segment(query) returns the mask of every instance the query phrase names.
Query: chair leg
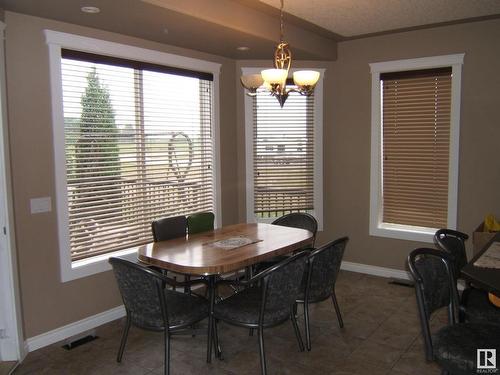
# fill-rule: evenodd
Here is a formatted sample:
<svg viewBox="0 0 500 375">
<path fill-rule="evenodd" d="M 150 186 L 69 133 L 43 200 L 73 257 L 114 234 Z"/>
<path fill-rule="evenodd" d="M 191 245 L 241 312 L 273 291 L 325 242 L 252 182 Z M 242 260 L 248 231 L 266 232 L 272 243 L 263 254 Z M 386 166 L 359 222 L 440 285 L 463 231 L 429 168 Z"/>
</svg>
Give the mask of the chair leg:
<svg viewBox="0 0 500 375">
<path fill-rule="evenodd" d="M 297 304 L 294 304 L 290 316 L 294 330 L 299 347 L 299 349 L 302 353 L 304 351 L 304 347 L 299 328 L 297 322 L 296 312 L 296 308 Z"/>
<path fill-rule="evenodd" d="M 264 347 L 263 328 L 264 327 L 259 327 L 258 329 L 259 341 L 260 359 L 261 369 L 261 373 L 262 375 L 266 375 L 267 374 L 266 365 L 265 352 Z"/>
<path fill-rule="evenodd" d="M 306 337 L 306 347 L 309 352 L 311 349 L 311 345 L 310 328 L 309 309 L 309 305 L 307 301 L 305 301 L 304 304 L 304 321 Z"/>
<path fill-rule="evenodd" d="M 164 375 L 169 375 L 170 373 L 170 335 L 167 328 L 166 330 L 165 328 L 164 335 L 164 342 L 165 340 L 164 347 L 164 352 L 165 350 L 164 357 Z"/>
<path fill-rule="evenodd" d="M 215 349 L 215 356 L 220 360 L 222 360 L 222 351 L 220 345 L 218 336 L 218 332 L 217 319 L 214 318 L 213 321 L 213 334 Z"/>
<path fill-rule="evenodd" d="M 340 328 L 343 328 L 344 325 L 339 306 L 337 300 L 335 292 L 335 289 L 333 289 L 331 296 L 332 300 L 336 313 L 338 320 L 338 321 Z"/>
<path fill-rule="evenodd" d="M 117 362 L 121 362 L 128 335 L 131 324 L 131 320 L 128 314 L 128 312 L 126 316 L 126 321 L 124 329 L 122 336 L 118 354 L 117 357 Z"/>
</svg>

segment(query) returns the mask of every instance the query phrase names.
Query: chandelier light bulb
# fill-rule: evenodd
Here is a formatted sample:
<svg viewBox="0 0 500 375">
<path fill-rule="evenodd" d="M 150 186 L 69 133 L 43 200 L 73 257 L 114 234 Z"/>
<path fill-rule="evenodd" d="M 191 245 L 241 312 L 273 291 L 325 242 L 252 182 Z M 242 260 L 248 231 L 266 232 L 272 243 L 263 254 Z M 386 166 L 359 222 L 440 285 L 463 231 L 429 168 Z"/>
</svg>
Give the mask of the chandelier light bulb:
<svg viewBox="0 0 500 375">
<path fill-rule="evenodd" d="M 293 73 L 293 78 L 295 85 L 300 86 L 298 87 L 305 86 L 316 86 L 314 85 L 318 82 L 320 75 L 320 73 L 316 71 L 308 70 L 304 70 L 302 71 L 297 71 Z"/>
<path fill-rule="evenodd" d="M 280 85 L 286 82 L 287 76 L 287 70 L 283 69 L 267 69 L 261 71 L 262 78 L 267 82 L 272 85 Z"/>
<path fill-rule="evenodd" d="M 241 82 L 243 86 L 249 90 L 255 90 L 264 84 L 264 81 L 261 75 L 262 74 L 250 74 L 248 75 L 244 75 L 240 77 Z"/>
</svg>

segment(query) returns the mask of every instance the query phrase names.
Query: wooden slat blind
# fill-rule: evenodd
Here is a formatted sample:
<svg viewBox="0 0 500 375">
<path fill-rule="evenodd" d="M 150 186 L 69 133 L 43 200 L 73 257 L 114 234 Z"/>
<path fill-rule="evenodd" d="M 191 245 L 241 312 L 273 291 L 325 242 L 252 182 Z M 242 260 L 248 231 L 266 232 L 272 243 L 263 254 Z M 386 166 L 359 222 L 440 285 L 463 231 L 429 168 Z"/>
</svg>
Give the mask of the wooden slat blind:
<svg viewBox="0 0 500 375">
<path fill-rule="evenodd" d="M 312 96 L 308 97 L 293 93 L 288 98 L 283 108 L 280 108 L 278 101 L 267 92 L 259 90 L 253 102 L 253 136 L 254 212 L 257 217 L 277 217 L 287 213 L 313 210 L 314 196 L 314 159 L 313 155 L 314 139 L 314 101 Z"/>
<path fill-rule="evenodd" d="M 62 56 L 63 103 L 65 126 L 65 144 L 70 243 L 72 259 L 76 260 L 141 244 L 152 241 L 150 222 L 157 218 L 214 209 L 212 130 L 212 81 L 180 75 L 127 67 L 104 62 L 85 61 L 80 53 L 77 59 Z"/>
<path fill-rule="evenodd" d="M 451 102 L 451 68 L 403 72 L 381 75 L 383 91 L 382 111 L 383 133 L 383 222 L 388 223 L 435 228 L 447 227 L 448 184 Z"/>
</svg>

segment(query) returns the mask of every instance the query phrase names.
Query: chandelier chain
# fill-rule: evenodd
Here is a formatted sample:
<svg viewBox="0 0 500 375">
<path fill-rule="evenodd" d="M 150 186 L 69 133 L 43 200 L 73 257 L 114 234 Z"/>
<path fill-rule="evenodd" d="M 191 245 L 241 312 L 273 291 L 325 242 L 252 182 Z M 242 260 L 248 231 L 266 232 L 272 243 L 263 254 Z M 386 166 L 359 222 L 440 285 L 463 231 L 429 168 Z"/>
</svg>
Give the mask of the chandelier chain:
<svg viewBox="0 0 500 375">
<path fill-rule="evenodd" d="M 284 0 L 280 0 L 281 4 L 280 11 L 280 42 L 283 42 L 284 38 L 284 23 L 283 16 Z"/>
</svg>

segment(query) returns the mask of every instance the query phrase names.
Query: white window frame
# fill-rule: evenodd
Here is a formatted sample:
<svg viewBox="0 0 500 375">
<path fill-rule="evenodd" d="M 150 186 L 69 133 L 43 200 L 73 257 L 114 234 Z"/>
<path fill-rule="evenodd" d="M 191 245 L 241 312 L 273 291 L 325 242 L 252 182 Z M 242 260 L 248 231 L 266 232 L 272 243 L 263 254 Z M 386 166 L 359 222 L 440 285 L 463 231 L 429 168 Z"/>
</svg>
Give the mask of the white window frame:
<svg viewBox="0 0 500 375">
<path fill-rule="evenodd" d="M 438 228 L 432 228 L 403 225 L 390 224 L 382 222 L 383 203 L 382 194 L 382 165 L 381 161 L 382 155 L 382 102 L 380 78 L 381 73 L 413 70 L 428 69 L 452 66 L 451 118 L 450 131 L 449 168 L 448 193 L 448 208 L 447 227 L 455 230 L 457 221 L 459 157 L 460 108 L 461 90 L 461 76 L 464 54 L 457 54 L 373 63 L 369 64 L 372 78 L 371 140 L 371 165 L 370 188 L 370 212 L 369 235 L 376 236 L 432 243 L 434 234 Z"/>
<path fill-rule="evenodd" d="M 124 256 L 135 260 L 138 246 L 127 249 L 75 261 L 71 261 L 69 230 L 69 219 L 65 157 L 65 146 L 61 62 L 61 49 L 63 48 L 116 57 L 205 72 L 213 73 L 213 98 L 212 119 L 214 159 L 214 191 L 216 226 L 220 226 L 221 201 L 220 197 L 221 191 L 220 173 L 219 122 L 220 117 L 219 84 L 220 64 L 192 58 L 92 38 L 49 30 L 44 30 L 46 40 L 49 50 L 49 56 L 52 108 L 52 118 L 54 145 L 55 178 L 56 190 L 56 210 L 57 214 L 61 281 L 65 282 L 110 270 L 108 258 L 112 256 Z"/>
<path fill-rule="evenodd" d="M 318 222 L 318 230 L 323 230 L 323 101 L 323 78 L 325 73 L 325 69 L 315 69 L 313 69 L 320 72 L 320 78 L 315 88 L 314 99 L 314 196 L 313 200 L 314 208 L 312 214 Z M 254 212 L 254 189 L 253 166 L 253 128 L 254 124 L 253 107 L 253 98 L 245 94 L 244 104 L 245 106 L 245 149 L 246 171 L 246 212 L 247 222 L 252 223 L 257 221 Z M 243 67 L 241 70 L 243 75 L 260 73 L 263 68 L 249 67 Z M 258 222 L 271 223 L 274 219 L 272 218 L 259 218 Z M 292 72 L 301 69 L 291 69 Z M 275 104 L 279 105 L 277 100 Z"/>
</svg>

